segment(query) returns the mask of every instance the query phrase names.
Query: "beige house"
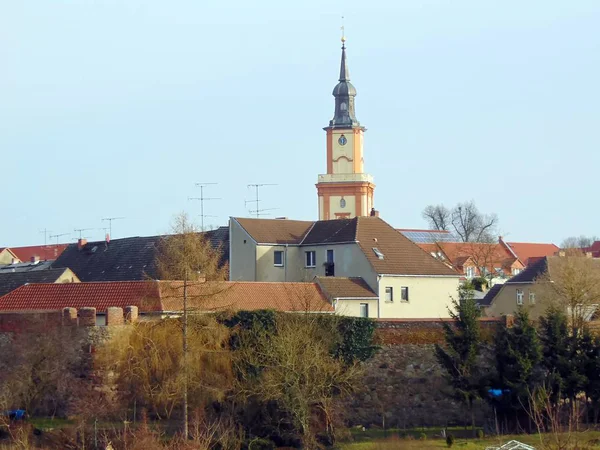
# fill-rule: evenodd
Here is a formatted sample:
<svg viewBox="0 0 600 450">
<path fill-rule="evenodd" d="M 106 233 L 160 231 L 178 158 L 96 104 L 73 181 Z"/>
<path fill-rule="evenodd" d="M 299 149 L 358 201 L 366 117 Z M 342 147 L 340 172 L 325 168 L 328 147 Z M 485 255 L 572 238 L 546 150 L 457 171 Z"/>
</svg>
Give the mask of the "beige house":
<svg viewBox="0 0 600 450">
<path fill-rule="evenodd" d="M 20 261 L 19 259 L 14 252 L 12 252 L 10 248 L 0 248 L 0 265 L 7 265 L 15 263 Z"/>
<path fill-rule="evenodd" d="M 529 265 L 525 270 L 502 285 L 495 285 L 479 303 L 484 310 L 484 314 L 489 317 L 498 317 L 503 315 L 512 314 L 519 308 L 525 308 L 529 310 L 530 318 L 536 320 L 545 313 L 546 309 L 550 306 L 550 298 L 544 298 L 544 285 L 537 283 L 538 279 L 548 273 L 552 283 L 559 283 L 563 288 L 569 285 L 568 274 L 561 278 L 561 263 L 570 265 L 571 273 L 578 273 L 573 282 L 583 283 L 581 289 L 588 289 L 586 296 L 591 295 L 596 299 L 599 295 L 597 286 L 600 281 L 600 260 L 594 259 L 588 259 L 584 256 L 575 257 L 578 261 L 573 260 L 569 263 L 565 258 L 575 258 L 563 256 L 550 256 L 528 261 Z M 584 307 L 590 310 L 590 317 L 597 309 L 597 305 L 588 304 Z"/>
<path fill-rule="evenodd" d="M 448 307 L 451 296 L 456 296 L 460 275 L 456 272 L 431 256 L 378 217 L 355 217 L 357 218 L 310 222 L 279 219 L 262 219 L 230 218 L 230 281 L 292 282 L 317 280 L 340 314 L 378 318 L 431 318 L 448 317 Z M 338 283 L 332 291 L 328 293 L 331 283 L 322 280 L 331 277 L 352 280 Z M 356 290 L 360 288 L 362 293 L 356 297 Z"/>
</svg>

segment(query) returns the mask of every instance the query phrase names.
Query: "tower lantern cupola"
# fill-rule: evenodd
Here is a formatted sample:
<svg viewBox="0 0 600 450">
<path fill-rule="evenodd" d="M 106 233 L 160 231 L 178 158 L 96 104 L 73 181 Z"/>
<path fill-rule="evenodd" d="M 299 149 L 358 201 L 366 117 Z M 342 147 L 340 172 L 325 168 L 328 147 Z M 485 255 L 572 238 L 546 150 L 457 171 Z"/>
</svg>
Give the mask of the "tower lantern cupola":
<svg viewBox="0 0 600 450">
<path fill-rule="evenodd" d="M 335 99 L 335 112 L 326 129 L 327 169 L 326 173 L 319 175 L 317 185 L 319 216 L 319 220 L 340 219 L 347 219 L 359 216 L 369 216 L 373 207 L 373 197 L 375 185 L 372 176 L 364 172 L 363 143 L 365 128 L 357 121 L 355 114 L 355 102 L 356 90 L 350 81 L 346 56 L 345 37 L 342 37 L 342 51 L 339 81 L 332 92 Z"/>
<path fill-rule="evenodd" d="M 342 38 L 342 51 L 339 82 L 335 87 L 332 94 L 335 98 L 335 111 L 333 119 L 329 123 L 330 127 L 339 128 L 346 128 L 360 126 L 360 124 L 356 118 L 355 113 L 355 102 L 356 90 L 350 81 L 349 73 L 346 55 L 345 38 Z"/>
</svg>

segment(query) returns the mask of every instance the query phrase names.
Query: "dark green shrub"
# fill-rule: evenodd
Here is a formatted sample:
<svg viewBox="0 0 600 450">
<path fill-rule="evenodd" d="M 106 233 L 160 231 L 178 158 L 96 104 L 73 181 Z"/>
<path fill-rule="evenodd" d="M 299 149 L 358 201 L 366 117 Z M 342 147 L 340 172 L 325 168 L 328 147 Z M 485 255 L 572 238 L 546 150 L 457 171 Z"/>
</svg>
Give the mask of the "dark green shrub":
<svg viewBox="0 0 600 450">
<path fill-rule="evenodd" d="M 451 434 L 447 434 L 446 439 L 446 443 L 448 448 L 450 448 L 454 445 L 455 439 L 453 435 Z"/>
<path fill-rule="evenodd" d="M 425 440 L 427 439 L 427 435 L 424 433 L 420 433 L 419 438 L 419 440 Z"/>
<path fill-rule="evenodd" d="M 482 429 L 478 429 L 477 432 L 477 438 L 479 439 L 483 439 L 484 437 L 484 433 Z"/>
</svg>

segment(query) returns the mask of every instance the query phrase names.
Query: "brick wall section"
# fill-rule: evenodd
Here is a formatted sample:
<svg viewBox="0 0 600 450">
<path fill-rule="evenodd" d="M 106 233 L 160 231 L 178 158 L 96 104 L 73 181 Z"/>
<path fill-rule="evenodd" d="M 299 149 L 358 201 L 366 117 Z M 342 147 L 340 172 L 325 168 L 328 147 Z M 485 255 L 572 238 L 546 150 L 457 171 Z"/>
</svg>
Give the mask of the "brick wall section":
<svg viewBox="0 0 600 450">
<path fill-rule="evenodd" d="M 18 312 L 13 313 L 9 312 L 4 312 L 0 314 L 0 333 L 15 333 L 39 330 L 40 329 L 51 329 L 62 325 L 62 311 L 43 311 L 26 313 Z"/>
<path fill-rule="evenodd" d="M 75 308 L 68 308 L 68 307 L 63 309 L 63 318 L 62 325 L 65 326 L 77 326 L 78 324 L 77 309 Z"/>
<path fill-rule="evenodd" d="M 128 323 L 133 323 L 137 321 L 138 319 L 138 307 L 136 306 L 126 306 L 124 311 L 125 313 L 125 322 Z"/>
<path fill-rule="evenodd" d="M 376 342 L 380 345 L 428 344 L 442 344 L 444 341 L 444 332 L 443 323 L 453 323 L 453 319 L 383 319 L 376 322 L 377 327 L 375 334 Z M 495 333 L 499 326 L 505 322 L 506 318 L 481 318 L 480 322 L 484 338 L 490 338 Z"/>
<path fill-rule="evenodd" d="M 84 307 L 79 309 L 79 326 L 96 326 L 96 308 L 90 307 Z"/>
<path fill-rule="evenodd" d="M 108 307 L 106 313 L 106 325 L 109 326 L 124 325 L 124 315 L 123 308 L 115 307 Z"/>
</svg>

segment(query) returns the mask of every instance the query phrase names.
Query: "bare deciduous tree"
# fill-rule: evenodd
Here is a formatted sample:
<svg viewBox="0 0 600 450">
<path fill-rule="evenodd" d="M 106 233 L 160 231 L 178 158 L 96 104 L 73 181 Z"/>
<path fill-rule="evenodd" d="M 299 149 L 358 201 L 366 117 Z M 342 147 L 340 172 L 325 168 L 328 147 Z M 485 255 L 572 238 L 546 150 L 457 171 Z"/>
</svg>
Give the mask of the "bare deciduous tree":
<svg viewBox="0 0 600 450">
<path fill-rule="evenodd" d="M 534 289 L 540 300 L 549 306 L 554 305 L 566 311 L 569 316 L 574 335 L 577 335 L 577 331 L 582 329 L 584 321 L 589 320 L 600 304 L 600 261 L 588 257 L 576 250 L 566 252 L 564 256 L 549 257 L 547 271 L 537 279 Z"/>
<path fill-rule="evenodd" d="M 597 236 L 590 236 L 580 235 L 579 237 L 573 236 L 567 238 L 563 240 L 561 244 L 561 248 L 563 249 L 582 248 L 589 247 L 596 241 L 600 240 Z"/>
<path fill-rule="evenodd" d="M 430 205 L 425 208 L 422 213 L 422 217 L 426 220 L 428 224 L 431 229 L 440 230 L 449 230 L 450 227 L 451 211 L 442 204 L 437 205 Z"/>
<path fill-rule="evenodd" d="M 423 210 L 422 215 L 430 227 L 437 230 L 452 230 L 462 242 L 493 242 L 495 238 L 498 219 L 495 214 L 484 214 L 480 212 L 474 202 L 470 201 L 457 204 L 455 207 L 450 210 L 443 205 L 429 205 Z"/>
</svg>

